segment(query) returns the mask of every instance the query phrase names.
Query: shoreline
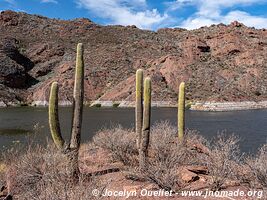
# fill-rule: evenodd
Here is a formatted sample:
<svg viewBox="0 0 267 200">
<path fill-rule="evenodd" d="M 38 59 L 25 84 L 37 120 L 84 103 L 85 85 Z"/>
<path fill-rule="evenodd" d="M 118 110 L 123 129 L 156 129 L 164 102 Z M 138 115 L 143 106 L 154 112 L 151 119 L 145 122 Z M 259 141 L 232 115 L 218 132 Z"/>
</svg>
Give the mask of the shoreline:
<svg viewBox="0 0 267 200">
<path fill-rule="evenodd" d="M 209 111 L 214 112 L 235 111 L 248 110 L 263 109 L 267 109 L 267 101 L 252 101 L 230 102 L 219 102 L 211 101 L 203 102 L 198 101 L 194 102 L 190 102 L 186 103 L 187 110 L 198 111 Z M 109 108 L 113 107 L 124 108 L 135 108 L 135 101 L 102 101 L 98 100 L 90 102 L 84 102 L 84 105 L 90 107 L 98 107 Z M 34 101 L 30 104 L 21 102 L 13 103 L 15 102 L 5 103 L 0 100 L 0 108 L 9 107 L 48 107 L 48 101 Z M 177 107 L 177 103 L 170 101 L 153 101 L 151 107 L 168 108 L 173 108 Z M 68 101 L 59 101 L 59 106 L 66 107 L 72 106 L 72 102 Z"/>
<path fill-rule="evenodd" d="M 232 111 L 251 110 L 262 109 L 267 109 L 267 101 L 257 101 L 259 102 L 251 101 L 243 101 L 239 102 L 197 102 L 192 105 L 191 104 L 190 110 L 201 111 L 213 111 L 217 112 Z"/>
</svg>

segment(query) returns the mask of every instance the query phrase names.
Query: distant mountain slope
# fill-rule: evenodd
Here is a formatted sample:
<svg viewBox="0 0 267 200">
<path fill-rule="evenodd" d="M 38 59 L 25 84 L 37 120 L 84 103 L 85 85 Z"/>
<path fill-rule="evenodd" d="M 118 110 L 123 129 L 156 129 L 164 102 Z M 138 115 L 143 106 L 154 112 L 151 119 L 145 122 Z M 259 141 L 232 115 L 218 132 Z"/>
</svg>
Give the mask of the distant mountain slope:
<svg viewBox="0 0 267 200">
<path fill-rule="evenodd" d="M 83 42 L 85 46 L 85 60 L 86 64 L 85 77 L 85 90 L 86 100 L 134 100 L 134 81 L 135 71 L 139 68 L 145 69 L 146 75 L 152 76 L 153 100 L 176 101 L 178 86 L 181 81 L 185 81 L 187 85 L 187 98 L 191 100 L 239 101 L 244 100 L 267 100 L 267 31 L 263 29 L 259 30 L 247 27 L 235 21 L 228 26 L 221 24 L 190 31 L 183 29 L 161 29 L 156 32 L 141 30 L 133 26 L 100 26 L 87 19 L 77 19 L 69 21 L 60 20 L 10 11 L 3 11 L 0 15 L 0 101 L 9 102 L 21 101 L 26 102 L 48 100 L 50 85 L 52 81 L 58 81 L 60 85 L 60 100 L 71 100 L 74 73 L 75 47 L 78 42 Z"/>
</svg>

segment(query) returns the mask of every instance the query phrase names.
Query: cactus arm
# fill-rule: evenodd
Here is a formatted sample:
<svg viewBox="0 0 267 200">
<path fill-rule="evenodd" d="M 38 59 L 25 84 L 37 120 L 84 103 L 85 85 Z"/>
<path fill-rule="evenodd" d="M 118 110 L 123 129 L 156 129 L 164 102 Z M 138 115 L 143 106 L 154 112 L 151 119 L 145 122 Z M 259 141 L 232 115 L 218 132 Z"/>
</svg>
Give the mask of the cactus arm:
<svg viewBox="0 0 267 200">
<path fill-rule="evenodd" d="M 81 135 L 82 117 L 83 108 L 84 90 L 84 67 L 83 50 L 83 46 L 80 42 L 77 46 L 76 64 L 75 77 L 74 89 L 73 98 L 73 116 L 72 123 L 71 140 L 70 147 L 73 148 L 79 148 L 80 146 Z"/>
<path fill-rule="evenodd" d="M 143 113 L 143 77 L 143 71 L 142 69 L 138 69 L 136 73 L 136 99 L 135 116 L 136 127 L 137 143 L 137 147 L 139 150 L 140 146 L 142 133 Z"/>
<path fill-rule="evenodd" d="M 179 92 L 178 109 L 178 137 L 179 141 L 182 141 L 184 136 L 185 122 L 185 84 L 186 83 L 182 82 L 179 87 Z"/>
<path fill-rule="evenodd" d="M 59 121 L 58 110 L 58 84 L 57 82 L 53 82 L 51 88 L 49 102 L 49 122 L 50 130 L 52 138 L 58 149 L 62 149 L 64 144 L 64 141 L 61 135 L 60 125 Z"/>
<path fill-rule="evenodd" d="M 139 151 L 139 161 L 140 169 L 144 169 L 146 165 L 146 161 L 148 152 L 149 141 L 150 133 L 150 125 L 151 107 L 151 79 L 148 77 L 147 77 L 144 82 L 144 108 L 143 121 L 142 134 L 141 147 Z"/>
</svg>

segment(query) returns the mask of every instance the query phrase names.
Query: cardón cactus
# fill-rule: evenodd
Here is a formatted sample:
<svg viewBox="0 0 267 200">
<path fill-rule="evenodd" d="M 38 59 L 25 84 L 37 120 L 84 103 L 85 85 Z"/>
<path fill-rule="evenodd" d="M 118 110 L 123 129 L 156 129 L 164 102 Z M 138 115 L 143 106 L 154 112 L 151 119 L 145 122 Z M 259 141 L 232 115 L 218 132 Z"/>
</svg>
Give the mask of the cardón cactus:
<svg viewBox="0 0 267 200">
<path fill-rule="evenodd" d="M 73 112 L 71 138 L 70 144 L 65 146 L 67 147 L 63 150 L 64 141 L 61 135 L 59 119 L 58 114 L 58 83 L 53 81 L 51 88 L 49 103 L 49 121 L 50 129 L 53 140 L 57 147 L 66 153 L 67 157 L 69 158 L 70 172 L 73 177 L 78 178 L 79 169 L 78 164 L 78 153 L 80 146 L 81 135 L 82 117 L 83 108 L 84 90 L 84 69 L 83 50 L 83 46 L 80 42 L 77 46 L 76 68 L 75 75 L 75 81 L 73 97 Z"/>
<path fill-rule="evenodd" d="M 184 136 L 185 120 L 185 84 L 186 83 L 182 82 L 179 87 L 179 91 L 178 108 L 178 137 L 180 141 L 182 141 Z"/>
<path fill-rule="evenodd" d="M 75 81 L 73 97 L 73 111 L 72 126 L 72 130 L 70 148 L 80 148 L 80 139 L 82 120 L 83 101 L 84 95 L 84 69 L 83 50 L 83 46 L 80 42 L 77 46 L 76 68 L 75 75 Z M 54 141 L 58 148 L 63 148 L 64 140 L 62 139 L 58 114 L 58 83 L 53 81 L 51 88 L 49 103 L 49 121 L 51 134 Z"/>
<path fill-rule="evenodd" d="M 148 152 L 149 139 L 150 135 L 150 125 L 151 107 L 151 79 L 148 77 L 147 77 L 144 82 L 144 109 L 143 118 L 142 135 L 140 147 L 139 152 L 139 163 L 140 169 L 144 169 L 146 165 L 146 161 Z"/>
<path fill-rule="evenodd" d="M 75 82 L 73 96 L 73 110 L 72 127 L 72 131 L 70 147 L 73 148 L 79 148 L 80 146 L 81 135 L 82 121 L 83 101 L 84 97 L 84 67 L 83 50 L 83 46 L 80 42 L 77 46 L 76 67 L 75 78 Z"/>
<path fill-rule="evenodd" d="M 52 137 L 52 138 L 58 149 L 62 149 L 64 144 L 64 141 L 61 135 L 60 125 L 59 121 L 58 112 L 58 84 L 57 82 L 53 82 L 51 88 L 49 102 L 49 124 Z"/>
<path fill-rule="evenodd" d="M 137 147 L 139 150 L 140 146 L 142 133 L 143 113 L 143 71 L 142 69 L 138 69 L 136 72 L 136 98 L 135 115 L 135 123 L 137 139 Z"/>
</svg>

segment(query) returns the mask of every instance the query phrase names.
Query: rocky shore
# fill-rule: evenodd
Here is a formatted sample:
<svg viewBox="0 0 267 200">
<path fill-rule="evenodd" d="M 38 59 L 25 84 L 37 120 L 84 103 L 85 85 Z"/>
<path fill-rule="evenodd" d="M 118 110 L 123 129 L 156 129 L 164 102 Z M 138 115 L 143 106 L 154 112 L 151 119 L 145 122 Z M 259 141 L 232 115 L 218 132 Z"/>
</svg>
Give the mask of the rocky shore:
<svg viewBox="0 0 267 200">
<path fill-rule="evenodd" d="M 186 104 L 187 109 L 197 111 L 212 111 L 216 112 L 227 111 L 250 110 L 255 109 L 267 109 L 267 101 L 261 101 L 257 102 L 253 101 L 243 101 L 241 102 L 190 102 Z M 135 102 L 133 101 L 103 101 L 95 100 L 97 101 L 89 102 L 84 102 L 85 106 L 96 107 L 114 107 L 127 108 L 131 108 L 135 107 Z M 34 101 L 30 104 L 18 102 L 16 103 L 12 102 L 8 103 L 0 102 L 0 108 L 3 107 L 13 107 L 26 106 L 47 107 L 48 105 L 48 101 Z M 178 105 L 174 102 L 170 101 L 156 101 L 152 102 L 152 107 L 158 107 L 173 108 L 177 106 Z M 69 101 L 59 101 L 59 105 L 62 106 L 70 106 L 73 104 Z"/>
<path fill-rule="evenodd" d="M 261 109 L 266 109 L 267 107 L 267 101 L 261 101 L 257 102 L 253 101 L 244 101 L 240 102 L 202 102 L 198 102 L 192 105 L 191 104 L 190 110 L 203 111 L 233 111 L 242 110 Z"/>
</svg>

